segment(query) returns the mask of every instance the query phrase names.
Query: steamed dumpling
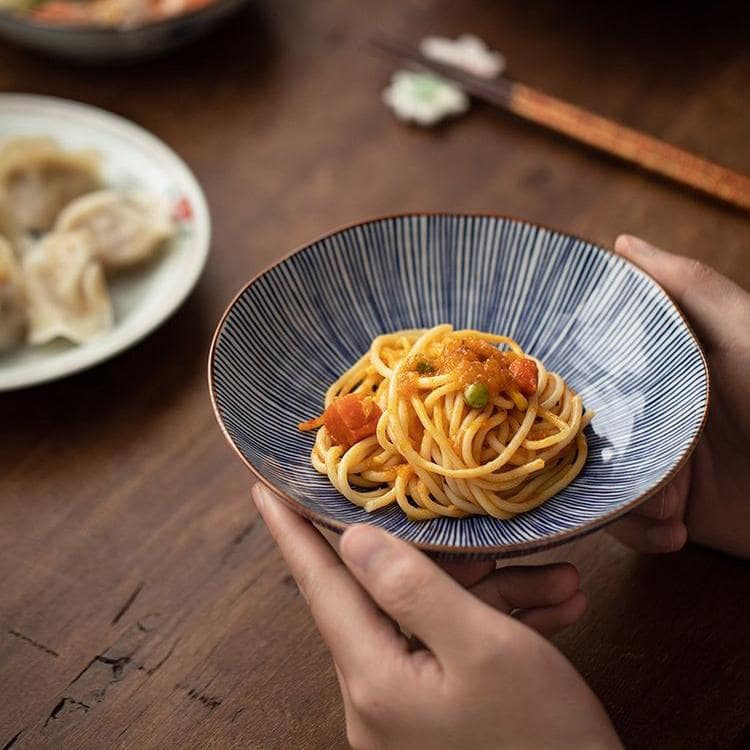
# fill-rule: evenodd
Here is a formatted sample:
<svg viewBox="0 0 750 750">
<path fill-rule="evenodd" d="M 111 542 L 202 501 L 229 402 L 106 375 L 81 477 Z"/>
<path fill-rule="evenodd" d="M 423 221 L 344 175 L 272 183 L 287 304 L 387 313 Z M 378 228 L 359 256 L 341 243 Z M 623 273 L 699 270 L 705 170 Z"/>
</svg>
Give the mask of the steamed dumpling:
<svg viewBox="0 0 750 750">
<path fill-rule="evenodd" d="M 57 231 L 85 230 L 90 234 L 94 253 L 107 271 L 115 271 L 137 265 L 153 256 L 165 240 L 172 236 L 174 228 L 164 205 L 156 197 L 135 193 L 124 194 L 109 190 L 103 190 L 77 198 L 61 212 L 56 225 Z"/>
<path fill-rule="evenodd" d="M 66 152 L 52 139 L 40 137 L 20 137 L 6 141 L 0 149 L 0 214 L 6 215 L 21 232 L 42 232 L 50 229 L 61 210 L 74 198 L 97 189 L 101 186 L 101 181 L 98 156 L 92 152 Z"/>
<path fill-rule="evenodd" d="M 4 238 L 0 236 L 0 351 L 23 341 L 26 324 L 26 304 L 21 271 L 17 264 L 11 246 Z"/>
<path fill-rule="evenodd" d="M 10 212 L 4 203 L 0 199 L 0 234 L 5 241 L 13 248 L 19 241 L 24 242 L 23 232 L 15 218 Z"/>
<path fill-rule="evenodd" d="M 86 341 L 112 327 L 113 321 L 112 306 L 101 265 L 94 257 L 89 236 L 84 232 L 56 233 L 46 235 L 23 259 L 23 265 L 28 303 L 29 333 L 28 339 L 31 344 L 45 343 L 57 337 L 62 337 L 77 343 Z"/>
</svg>

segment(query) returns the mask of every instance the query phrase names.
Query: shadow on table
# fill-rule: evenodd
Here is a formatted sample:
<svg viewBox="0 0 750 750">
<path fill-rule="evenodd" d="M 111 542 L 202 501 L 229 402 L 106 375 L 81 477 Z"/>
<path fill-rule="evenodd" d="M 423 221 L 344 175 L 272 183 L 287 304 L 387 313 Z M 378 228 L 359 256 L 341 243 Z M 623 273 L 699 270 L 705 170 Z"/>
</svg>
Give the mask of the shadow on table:
<svg viewBox="0 0 750 750">
<path fill-rule="evenodd" d="M 715 739 L 730 738 L 744 730 L 735 713 L 743 711 L 747 675 L 750 671 L 750 652 L 747 648 L 747 602 L 750 595 L 750 580 L 745 562 L 697 547 L 689 547 L 677 554 L 660 556 L 633 555 L 631 566 L 624 568 L 624 574 L 611 580 L 591 604 L 592 609 L 583 627 L 584 632 L 561 638 L 562 647 L 569 636 L 577 640 L 576 663 L 597 694 L 602 698 L 627 747 L 631 737 L 643 737 L 648 728 L 660 727 L 662 735 L 653 737 L 652 747 L 672 747 L 675 738 L 692 737 L 695 747 L 712 746 L 713 737 L 703 736 L 706 731 L 718 732 Z"/>
<path fill-rule="evenodd" d="M 567 27 L 591 31 L 605 44 L 619 46 L 630 42 L 630 51 L 637 54 L 643 42 L 669 54 L 697 58 L 699 49 L 701 57 L 707 50 L 706 45 L 726 45 L 729 41 L 746 39 L 746 30 L 741 22 L 746 18 L 747 6 L 745 0 L 729 0 L 723 4 L 672 2 L 655 3 L 651 0 L 630 0 L 626 3 L 596 0 L 571 0 L 563 5 L 553 0 L 543 0 L 530 9 L 527 3 L 517 0 L 513 5 L 519 10 L 530 12 L 534 19 L 544 18 L 562 12 Z"/>
<path fill-rule="evenodd" d="M 173 118 L 187 117 L 194 113 L 220 106 L 223 117 L 241 92 L 252 92 L 266 84 L 278 54 L 278 42 L 275 30 L 266 13 L 255 3 L 251 3 L 206 36 L 165 55 L 137 62 L 108 65 L 91 65 L 62 61 L 2 42 L 3 69 L 11 71 L 15 90 L 80 99 L 131 117 L 143 111 L 164 112 Z"/>
<path fill-rule="evenodd" d="M 473 30 L 499 42 L 507 38 L 510 52 L 515 42 L 513 29 L 522 29 L 521 40 L 527 45 L 528 37 L 540 39 L 538 54 L 541 65 L 550 65 L 549 45 L 584 62 L 593 74 L 605 59 L 604 71 L 616 66 L 626 71 L 646 67 L 652 72 L 654 86 L 682 86 L 688 96 L 693 72 L 697 76 L 709 76 L 722 72 L 727 63 L 727 54 L 735 53 L 745 47 L 747 6 L 744 0 L 731 0 L 725 3 L 653 2 L 649 0 L 629 0 L 625 2 L 593 0 L 571 0 L 565 3 L 546 0 L 531 4 L 520 0 L 502 3 L 502 13 L 495 11 L 500 4 L 493 0 L 484 3 L 488 28 Z M 557 56 L 556 65 L 563 65 L 566 61 Z M 509 63 L 512 73 L 513 57 L 509 55 Z"/>
</svg>

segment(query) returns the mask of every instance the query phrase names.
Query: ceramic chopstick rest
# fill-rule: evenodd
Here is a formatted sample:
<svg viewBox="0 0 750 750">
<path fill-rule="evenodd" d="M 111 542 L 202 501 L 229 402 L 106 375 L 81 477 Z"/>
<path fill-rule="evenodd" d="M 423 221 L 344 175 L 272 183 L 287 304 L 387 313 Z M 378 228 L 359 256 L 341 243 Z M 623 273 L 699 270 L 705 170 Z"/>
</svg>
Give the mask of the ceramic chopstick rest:
<svg viewBox="0 0 750 750">
<path fill-rule="evenodd" d="M 424 56 L 437 62 L 441 62 L 464 70 L 468 73 L 483 78 L 491 79 L 496 77 L 504 71 L 506 64 L 504 56 L 499 52 L 490 50 L 484 41 L 472 34 L 464 34 L 453 40 L 445 37 L 435 36 L 425 37 L 420 44 L 420 50 Z"/>
<path fill-rule="evenodd" d="M 469 96 L 456 84 L 431 73 L 400 70 L 394 73 L 390 84 L 382 93 L 383 101 L 391 108 L 398 119 L 414 122 L 423 126 L 431 126 L 448 117 L 462 114 L 470 108 Z M 502 72 L 506 62 L 500 53 L 490 50 L 482 40 L 470 34 L 463 34 L 455 40 L 444 37 L 432 36 L 424 38 L 420 45 L 421 52 L 431 59 L 461 68 L 474 75 L 493 79 Z"/>
</svg>

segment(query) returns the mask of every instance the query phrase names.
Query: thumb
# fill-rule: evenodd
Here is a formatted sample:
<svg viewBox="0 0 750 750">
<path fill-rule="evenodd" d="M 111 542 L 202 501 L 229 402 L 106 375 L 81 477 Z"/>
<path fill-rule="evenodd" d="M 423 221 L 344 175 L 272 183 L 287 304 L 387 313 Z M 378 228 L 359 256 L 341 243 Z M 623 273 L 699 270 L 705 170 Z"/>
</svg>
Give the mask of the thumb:
<svg viewBox="0 0 750 750">
<path fill-rule="evenodd" d="M 704 342 L 716 346 L 730 346 L 737 334 L 747 326 L 741 321 L 746 318 L 750 309 L 750 295 L 719 272 L 696 260 L 666 252 L 639 238 L 629 235 L 620 235 L 615 242 L 616 253 L 638 266 L 660 284 L 682 309 Z"/>
<path fill-rule="evenodd" d="M 465 661 L 476 639 L 465 635 L 486 632 L 491 617 L 497 630 L 497 618 L 512 620 L 501 615 L 466 591 L 419 550 L 378 528 L 367 525 L 357 525 L 347 530 L 341 539 L 340 552 L 346 565 L 379 606 L 385 612 L 403 627 L 418 637 L 440 661 Z"/>
</svg>

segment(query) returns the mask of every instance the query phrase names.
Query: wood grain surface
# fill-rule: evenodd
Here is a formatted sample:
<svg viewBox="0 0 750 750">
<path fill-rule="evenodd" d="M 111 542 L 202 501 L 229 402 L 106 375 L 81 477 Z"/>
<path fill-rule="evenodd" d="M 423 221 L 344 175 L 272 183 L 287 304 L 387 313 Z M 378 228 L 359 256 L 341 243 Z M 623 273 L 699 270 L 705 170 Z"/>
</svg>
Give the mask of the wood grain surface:
<svg viewBox="0 0 750 750">
<path fill-rule="evenodd" d="M 54 384 L 0 396 L 0 748 L 18 750 L 57 748 L 342 748 L 346 745 L 335 673 L 306 608 L 248 499 L 250 477 L 221 437 L 211 412 L 205 379 L 206 354 L 215 323 L 238 287 L 270 261 L 338 225 L 374 215 L 413 210 L 498 211 L 566 230 L 610 246 L 619 232 L 628 231 L 710 263 L 750 287 L 750 223 L 745 216 L 480 105 L 469 116 L 429 132 L 398 124 L 378 100 L 392 63 L 371 54 L 366 38 L 376 29 L 413 40 L 426 33 L 473 31 L 507 55 L 513 77 L 743 171 L 750 172 L 750 63 L 744 2 L 706 5 L 695 11 L 674 3 L 609 2 L 386 0 L 380 2 L 259 0 L 218 33 L 169 58 L 127 68 L 93 69 L 66 66 L 0 45 L 0 90 L 49 94 L 84 101 L 123 115 L 153 131 L 185 157 L 207 192 L 214 222 L 212 254 L 201 284 L 183 308 L 157 333 L 109 363 Z M 570 559 L 578 565 L 592 606 L 584 620 L 556 641 L 601 697 L 627 746 L 641 748 L 739 748 L 750 744 L 748 565 L 698 548 L 660 559 L 638 556 L 600 533 L 531 560 Z"/>
</svg>

